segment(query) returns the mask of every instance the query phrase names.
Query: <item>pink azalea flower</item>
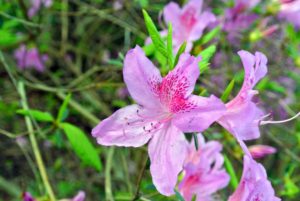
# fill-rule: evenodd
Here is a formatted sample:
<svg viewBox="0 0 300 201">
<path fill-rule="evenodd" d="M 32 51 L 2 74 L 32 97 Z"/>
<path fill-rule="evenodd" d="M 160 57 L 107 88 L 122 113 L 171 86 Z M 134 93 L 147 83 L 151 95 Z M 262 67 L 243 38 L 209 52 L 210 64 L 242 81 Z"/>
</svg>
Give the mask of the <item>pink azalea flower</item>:
<svg viewBox="0 0 300 201">
<path fill-rule="evenodd" d="M 92 131 L 92 135 L 96 138 L 99 144 L 109 146 L 113 145 L 130 147 L 138 147 L 144 145 L 150 140 L 148 149 L 151 162 L 150 170 L 152 175 L 153 182 L 159 192 L 165 195 L 170 195 L 174 193 L 173 189 L 177 181 L 177 175 L 181 171 L 186 154 L 185 138 L 182 132 L 200 132 L 206 129 L 224 113 L 225 108 L 222 102 L 214 96 L 206 98 L 191 94 L 200 73 L 198 65 L 200 58 L 196 58 L 186 53 L 182 54 L 176 67 L 166 77 L 162 78 L 159 71 L 145 55 L 141 48 L 138 46 L 128 52 L 125 58 L 123 73 L 125 83 L 131 96 L 137 103 L 123 108 L 117 111 L 108 118 L 99 123 Z"/>
<path fill-rule="evenodd" d="M 14 56 L 17 61 L 17 66 L 18 64 L 19 69 L 23 70 L 27 68 L 33 68 L 40 72 L 42 72 L 45 70 L 45 66 L 44 63 L 48 60 L 48 56 L 46 54 L 40 55 L 40 54 L 37 48 L 28 49 L 27 50 L 25 45 L 21 45 L 14 53 Z"/>
<path fill-rule="evenodd" d="M 293 24 L 296 28 L 300 28 L 300 0 L 280 0 L 281 6 L 280 4 L 280 8 L 279 17 L 284 19 Z"/>
<path fill-rule="evenodd" d="M 276 153 L 276 148 L 272 147 L 273 146 L 263 145 L 252 145 L 254 146 L 250 146 L 249 149 L 251 156 L 255 159 L 262 158 L 266 156 L 267 155 Z"/>
<path fill-rule="evenodd" d="M 263 166 L 247 156 L 244 156 L 244 165 L 242 177 L 240 181 L 239 185 L 234 193 L 230 196 L 228 201 L 279 201 L 282 200 L 275 196 L 275 193 L 270 182 L 271 181 L 268 181 L 266 172 Z"/>
<path fill-rule="evenodd" d="M 28 15 L 30 18 L 34 16 L 40 9 L 42 6 L 46 7 L 50 7 L 52 4 L 52 0 L 31 0 L 30 3 L 31 3 L 31 7 L 28 11 Z"/>
<path fill-rule="evenodd" d="M 226 104 L 227 111 L 218 122 L 234 136 L 241 144 L 243 149 L 247 152 L 247 149 L 242 142 L 244 140 L 249 140 L 258 138 L 260 136 L 259 127 L 259 122 L 263 117 L 263 113 L 252 100 L 254 95 L 258 94 L 257 90 L 253 90 L 253 88 L 257 82 L 265 76 L 267 72 L 267 59 L 263 53 L 257 52 L 253 55 L 246 51 L 239 51 L 238 53 L 242 60 L 243 65 L 245 71 L 244 82 L 240 91 L 236 97 L 232 100 Z"/>
<path fill-rule="evenodd" d="M 194 195 L 196 195 L 197 201 L 207 201 L 212 200 L 211 195 L 221 189 L 228 185 L 230 178 L 226 171 L 222 167 L 224 160 L 223 156 L 221 155 L 222 145 L 216 141 L 212 141 L 205 143 L 202 135 L 198 134 L 199 147 L 198 152 L 195 148 L 194 143 L 189 144 L 188 149 L 188 155 L 184 163 L 184 176 L 183 180 L 179 183 L 179 190 L 181 194 L 182 194 L 186 201 L 191 201 Z"/>
<path fill-rule="evenodd" d="M 35 201 L 35 200 L 29 192 L 24 192 L 22 196 L 23 200 L 24 201 Z"/>
<path fill-rule="evenodd" d="M 248 28 L 257 18 L 257 15 L 247 12 L 250 10 L 258 4 L 260 0 L 236 0 L 235 2 L 235 6 L 232 8 L 226 10 L 225 13 L 223 29 L 228 33 L 228 38 L 231 43 L 237 43 L 237 39 L 240 37 L 240 33 L 244 30 Z"/>
<path fill-rule="evenodd" d="M 191 50 L 193 45 L 193 41 L 198 40 L 202 35 L 203 31 L 208 25 L 216 20 L 215 16 L 209 11 L 201 12 L 202 8 L 203 0 L 191 0 L 181 9 L 177 3 L 171 2 L 164 7 L 163 14 L 166 24 L 171 23 L 173 27 L 173 43 L 175 51 L 177 51 L 181 44 L 186 41 L 187 45 L 186 50 L 187 52 Z"/>
</svg>

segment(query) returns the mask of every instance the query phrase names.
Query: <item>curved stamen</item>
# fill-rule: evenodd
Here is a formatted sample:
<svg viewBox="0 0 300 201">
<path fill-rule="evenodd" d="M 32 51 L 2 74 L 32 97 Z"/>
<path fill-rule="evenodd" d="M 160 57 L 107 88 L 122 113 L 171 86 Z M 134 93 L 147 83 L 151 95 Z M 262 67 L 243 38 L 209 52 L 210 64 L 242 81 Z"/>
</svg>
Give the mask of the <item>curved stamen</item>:
<svg viewBox="0 0 300 201">
<path fill-rule="evenodd" d="M 300 112 L 299 111 L 296 115 L 290 118 L 285 120 L 275 121 L 262 121 L 261 120 L 260 125 L 273 124 L 279 124 L 288 122 L 293 120 L 300 116 Z"/>
</svg>

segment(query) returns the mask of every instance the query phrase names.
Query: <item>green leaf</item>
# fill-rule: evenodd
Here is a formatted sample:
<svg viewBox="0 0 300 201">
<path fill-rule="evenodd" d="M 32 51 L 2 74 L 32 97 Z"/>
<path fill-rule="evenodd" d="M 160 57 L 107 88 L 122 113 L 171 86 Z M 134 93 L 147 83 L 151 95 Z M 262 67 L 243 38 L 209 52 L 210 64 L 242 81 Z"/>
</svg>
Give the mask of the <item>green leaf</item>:
<svg viewBox="0 0 300 201">
<path fill-rule="evenodd" d="M 149 34 L 151 38 L 153 43 L 158 51 L 164 56 L 167 58 L 168 58 L 168 55 L 166 46 L 157 29 L 154 23 L 148 14 L 145 10 L 143 10 L 144 20 Z"/>
<path fill-rule="evenodd" d="M 237 177 L 235 173 L 235 171 L 232 165 L 232 164 L 226 155 L 224 153 L 224 159 L 225 159 L 224 161 L 225 167 L 230 176 L 230 183 L 234 190 L 235 188 L 236 190 L 236 188 L 238 185 L 238 181 Z"/>
<path fill-rule="evenodd" d="M 220 33 L 221 29 L 221 27 L 219 26 L 213 29 L 202 37 L 201 38 L 198 42 L 195 42 L 196 45 L 202 45 L 207 43 L 213 39 Z"/>
<path fill-rule="evenodd" d="M 180 201 L 185 201 L 185 200 L 179 192 L 175 189 L 174 190 L 176 198 Z"/>
<path fill-rule="evenodd" d="M 155 47 L 153 43 L 151 43 L 151 44 L 143 46 L 143 48 L 142 48 L 145 53 L 146 56 L 150 56 L 150 55 L 154 54 L 155 50 Z"/>
<path fill-rule="evenodd" d="M 201 51 L 199 55 L 201 55 L 202 58 L 199 64 L 200 70 L 201 73 L 207 70 L 210 64 L 209 61 L 216 51 L 216 46 L 214 45 L 210 45 L 210 46 L 202 51 Z"/>
<path fill-rule="evenodd" d="M 0 46 L 3 46 L 15 44 L 18 40 L 17 36 L 15 35 L 17 34 L 13 34 L 10 30 L 0 30 Z"/>
<path fill-rule="evenodd" d="M 28 110 L 20 109 L 15 112 L 22 115 L 30 116 L 36 120 L 36 121 L 45 122 L 53 122 L 54 120 L 53 116 L 49 113 L 48 112 L 44 112 L 37 110 Z"/>
<path fill-rule="evenodd" d="M 97 152 L 87 137 L 81 129 L 71 124 L 67 123 L 61 123 L 61 127 L 64 131 L 73 149 L 77 155 L 83 162 L 85 164 L 94 168 L 99 171 L 102 169 L 102 165 Z"/>
<path fill-rule="evenodd" d="M 197 135 L 196 133 L 193 133 L 193 137 L 196 150 L 198 150 L 199 147 Z"/>
<path fill-rule="evenodd" d="M 175 67 L 177 65 L 180 55 L 185 51 L 187 43 L 185 41 L 180 47 L 176 55 L 173 67 Z"/>
<path fill-rule="evenodd" d="M 235 83 L 235 81 L 233 78 L 226 88 L 221 97 L 221 99 L 224 103 L 225 102 L 227 101 L 229 96 L 231 93 Z"/>
<path fill-rule="evenodd" d="M 66 97 L 63 103 L 59 109 L 58 116 L 57 115 L 57 120 L 58 122 L 62 122 L 66 117 L 67 111 L 67 106 L 71 98 L 71 94 L 69 93 Z"/>
<path fill-rule="evenodd" d="M 168 63 L 171 69 L 173 66 L 173 49 L 172 34 L 172 25 L 173 24 L 169 23 L 168 28 L 167 43 L 167 47 L 168 59 Z"/>
</svg>

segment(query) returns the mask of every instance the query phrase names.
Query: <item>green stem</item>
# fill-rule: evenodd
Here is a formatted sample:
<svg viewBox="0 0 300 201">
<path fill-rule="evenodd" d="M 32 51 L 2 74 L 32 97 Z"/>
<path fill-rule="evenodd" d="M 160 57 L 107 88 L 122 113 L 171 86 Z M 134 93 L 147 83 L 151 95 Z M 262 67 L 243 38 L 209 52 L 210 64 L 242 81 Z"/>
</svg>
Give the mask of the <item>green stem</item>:
<svg viewBox="0 0 300 201">
<path fill-rule="evenodd" d="M 112 163 L 114 152 L 114 147 L 110 147 L 108 151 L 107 162 L 105 170 L 105 190 L 106 200 L 109 201 L 114 201 L 113 194 L 112 196 L 111 183 L 111 176 L 110 172 L 111 172 Z"/>
<path fill-rule="evenodd" d="M 51 201 L 55 201 L 56 200 L 47 175 L 46 171 L 40 152 L 35 136 L 32 123 L 29 116 L 25 116 L 25 120 L 29 133 L 29 137 L 32 147 L 37 164 L 45 187 L 47 192 L 50 197 L 50 199 Z M 23 82 L 19 82 L 18 85 L 18 90 L 21 97 L 21 101 L 23 109 L 28 110 L 29 108 L 27 104 L 27 102 L 24 84 Z"/>
</svg>

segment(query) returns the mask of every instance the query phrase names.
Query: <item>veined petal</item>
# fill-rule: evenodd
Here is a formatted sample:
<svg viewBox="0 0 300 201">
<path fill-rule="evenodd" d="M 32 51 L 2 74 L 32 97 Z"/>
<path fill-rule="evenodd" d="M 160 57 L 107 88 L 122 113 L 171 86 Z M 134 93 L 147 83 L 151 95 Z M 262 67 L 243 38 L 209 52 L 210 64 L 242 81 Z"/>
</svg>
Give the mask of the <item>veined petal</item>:
<svg viewBox="0 0 300 201">
<path fill-rule="evenodd" d="M 182 169 L 184 160 L 186 156 L 187 150 L 187 142 L 182 132 L 170 123 L 168 123 L 158 132 L 154 134 L 149 144 L 149 148 L 148 149 L 151 162 L 150 170 L 151 172 L 153 182 L 159 192 L 164 195 L 169 196 L 174 194 L 174 188 L 177 182 L 177 178 L 178 174 Z"/>
<path fill-rule="evenodd" d="M 186 53 L 184 53 L 180 56 L 179 61 L 174 70 L 168 73 L 167 77 L 164 77 L 160 87 L 160 99 L 163 105 L 168 108 L 170 112 L 174 113 L 186 107 L 185 102 L 186 97 L 188 97 L 192 92 L 197 79 L 200 73 L 198 64 L 200 60 L 200 58 L 193 57 Z"/>
<path fill-rule="evenodd" d="M 156 108 L 160 105 L 157 93 L 158 91 L 158 87 L 162 79 L 159 71 L 153 64 L 145 55 L 142 49 L 138 45 L 127 53 L 124 61 L 124 65 L 123 74 L 126 85 L 130 94 L 135 101 L 139 104 L 145 107 L 152 108 Z"/>
<path fill-rule="evenodd" d="M 184 111 L 184 110 L 180 111 L 174 115 L 173 122 L 178 128 L 184 132 L 199 132 L 203 131 L 209 127 L 213 123 L 221 117 L 225 112 L 225 106 L 222 101 L 214 96 L 213 95 L 207 98 L 194 95 L 192 95 L 186 100 L 191 105 L 189 109 Z"/>
<path fill-rule="evenodd" d="M 140 107 L 141 106 L 135 105 L 131 105 L 120 109 L 109 117 L 98 124 L 92 131 L 92 135 L 96 138 L 98 143 L 102 145 L 109 146 L 113 145 L 120 146 L 127 146 L 138 147 L 144 145 L 152 136 L 159 128 L 162 125 L 157 121 L 155 116 L 158 114 Z"/>
<path fill-rule="evenodd" d="M 195 24 L 189 35 L 189 40 L 193 41 L 197 40 L 201 37 L 204 30 L 209 24 L 216 21 L 216 18 L 214 14 L 208 11 L 206 11 L 202 13 L 198 18 L 196 25 Z"/>
</svg>

